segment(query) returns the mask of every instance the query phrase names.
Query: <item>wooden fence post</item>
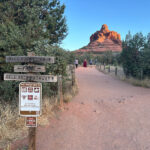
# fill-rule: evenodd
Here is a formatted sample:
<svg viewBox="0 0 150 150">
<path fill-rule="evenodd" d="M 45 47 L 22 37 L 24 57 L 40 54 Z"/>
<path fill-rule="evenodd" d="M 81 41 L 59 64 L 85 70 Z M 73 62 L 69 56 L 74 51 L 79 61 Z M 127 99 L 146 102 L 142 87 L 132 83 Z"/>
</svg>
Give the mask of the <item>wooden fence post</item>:
<svg viewBox="0 0 150 150">
<path fill-rule="evenodd" d="M 143 78 L 143 69 L 141 69 L 140 75 L 141 81 Z"/>
<path fill-rule="evenodd" d="M 63 107 L 63 99 L 62 86 L 62 76 L 60 74 L 58 77 L 58 97 L 60 106 Z"/>
<path fill-rule="evenodd" d="M 72 78 L 72 86 L 74 86 L 75 82 L 75 71 L 74 64 L 71 68 Z"/>
<path fill-rule="evenodd" d="M 117 72 L 118 70 L 116 65 L 115 70 L 115 74 L 117 77 Z"/>
<path fill-rule="evenodd" d="M 110 66 L 109 64 L 108 71 L 110 74 Z"/>
</svg>

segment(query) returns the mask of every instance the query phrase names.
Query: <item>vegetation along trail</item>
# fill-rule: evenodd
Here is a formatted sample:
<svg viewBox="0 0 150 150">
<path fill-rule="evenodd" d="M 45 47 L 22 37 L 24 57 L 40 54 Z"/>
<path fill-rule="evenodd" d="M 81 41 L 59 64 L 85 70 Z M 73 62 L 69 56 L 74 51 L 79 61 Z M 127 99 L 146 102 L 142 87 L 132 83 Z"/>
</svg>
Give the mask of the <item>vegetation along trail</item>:
<svg viewBox="0 0 150 150">
<path fill-rule="evenodd" d="M 112 77 L 99 72 L 94 68 L 87 68 L 79 67 L 76 71 L 76 75 L 79 87 L 79 92 L 77 96 L 73 100 L 73 101 L 65 106 L 65 110 L 57 119 L 53 119 L 48 127 L 44 128 L 38 128 L 37 135 L 37 149 L 40 150 L 150 150 L 150 89 L 143 88 L 139 87 L 135 87 L 129 84 L 119 80 L 112 78 Z"/>
</svg>

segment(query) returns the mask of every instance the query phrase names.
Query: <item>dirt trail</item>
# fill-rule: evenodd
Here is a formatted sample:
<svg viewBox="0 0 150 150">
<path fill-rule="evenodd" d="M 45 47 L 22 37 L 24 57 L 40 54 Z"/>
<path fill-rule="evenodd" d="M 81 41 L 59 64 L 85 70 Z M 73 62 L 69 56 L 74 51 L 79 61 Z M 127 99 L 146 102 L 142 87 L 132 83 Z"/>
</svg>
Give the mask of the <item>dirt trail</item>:
<svg viewBox="0 0 150 150">
<path fill-rule="evenodd" d="M 79 88 L 79 94 L 74 98 L 72 102 L 65 106 L 66 108 L 57 119 L 53 119 L 48 127 L 44 128 L 38 128 L 37 137 L 38 135 L 37 144 L 37 150 L 150 150 L 150 89 L 147 89 L 139 87 L 135 87 L 131 85 L 113 78 L 109 76 L 99 72 L 94 68 L 83 68 L 81 67 L 76 70 L 76 74 L 78 82 Z"/>
</svg>

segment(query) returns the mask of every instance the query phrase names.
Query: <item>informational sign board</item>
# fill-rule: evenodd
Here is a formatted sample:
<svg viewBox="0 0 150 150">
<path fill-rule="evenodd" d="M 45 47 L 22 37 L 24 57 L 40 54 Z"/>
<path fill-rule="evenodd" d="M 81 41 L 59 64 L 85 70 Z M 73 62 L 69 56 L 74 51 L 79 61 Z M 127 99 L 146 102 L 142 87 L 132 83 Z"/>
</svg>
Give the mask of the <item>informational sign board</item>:
<svg viewBox="0 0 150 150">
<path fill-rule="evenodd" d="M 57 82 L 57 76 L 49 75 L 39 75 L 25 74 L 13 74 L 7 73 L 5 74 L 4 75 L 4 80 L 9 80 L 24 81 L 29 81 L 30 83 L 30 81 L 45 82 Z"/>
<path fill-rule="evenodd" d="M 46 71 L 45 66 L 37 65 L 15 65 L 14 68 L 14 72 L 31 72 L 29 73 L 34 72 L 45 72 Z"/>
<path fill-rule="evenodd" d="M 37 127 L 37 117 L 26 117 L 26 127 Z"/>
<path fill-rule="evenodd" d="M 18 62 L 33 63 L 54 63 L 55 61 L 54 57 L 44 56 L 6 56 L 6 62 L 14 62 L 12 63 Z"/>
<path fill-rule="evenodd" d="M 20 116 L 40 116 L 42 111 L 41 112 L 42 105 L 41 107 L 42 103 L 42 85 L 41 83 L 31 82 L 23 82 L 19 84 L 19 112 Z"/>
</svg>

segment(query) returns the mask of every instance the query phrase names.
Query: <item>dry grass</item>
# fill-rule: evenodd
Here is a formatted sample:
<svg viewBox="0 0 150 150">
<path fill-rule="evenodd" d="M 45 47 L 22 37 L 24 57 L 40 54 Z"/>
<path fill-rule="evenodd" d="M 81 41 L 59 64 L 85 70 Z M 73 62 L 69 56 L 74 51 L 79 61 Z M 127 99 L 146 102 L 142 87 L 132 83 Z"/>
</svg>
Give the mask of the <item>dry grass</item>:
<svg viewBox="0 0 150 150">
<path fill-rule="evenodd" d="M 136 86 L 142 86 L 140 87 L 150 88 L 150 79 L 138 80 L 131 77 L 129 78 L 127 78 L 121 79 Z"/>
<path fill-rule="evenodd" d="M 0 122 L 0 148 L 4 148 L 5 146 L 5 150 L 9 150 L 9 144 L 18 139 L 27 137 L 28 133 L 28 129 L 29 128 L 25 127 L 25 117 L 19 117 L 18 112 L 18 107 L 13 107 L 9 104 L 8 103 L 6 104 L 0 104 L 1 124 Z M 49 118 L 53 116 L 54 114 L 52 109 L 57 106 L 56 102 L 57 102 L 56 98 L 44 98 L 42 104 L 43 105 L 42 107 L 43 109 L 42 116 L 38 117 L 38 125 L 48 125 L 49 123 Z"/>
<path fill-rule="evenodd" d="M 39 117 L 38 118 L 38 125 L 44 126 L 49 124 L 49 120 L 51 116 L 52 118 L 54 115 L 54 108 L 58 107 L 57 98 L 53 97 L 49 98 L 44 98 L 42 104 L 42 109 L 43 107 L 42 111 L 42 115 Z"/>
<path fill-rule="evenodd" d="M 18 139 L 23 139 L 28 136 L 28 129 L 29 128 L 25 127 L 25 117 L 19 117 L 18 112 L 19 112 L 18 107 L 13 104 L 5 103 L 0 103 L 0 148 L 5 148 L 5 150 L 10 150 L 10 144 L 14 141 Z M 61 111 L 59 104 L 58 98 L 57 97 L 53 97 L 49 98 L 45 97 L 47 98 L 43 98 L 42 105 L 42 114 L 39 118 L 38 116 L 38 126 L 44 126 L 49 124 L 49 119 L 52 117 L 57 117 L 56 112 Z M 62 92 L 64 93 L 63 98 L 64 102 L 69 102 L 76 94 L 78 90 L 77 82 L 72 88 L 71 82 L 72 84 L 72 78 L 71 71 L 69 66 L 68 65 L 68 70 L 67 72 L 69 76 L 68 75 L 68 79 L 66 79 L 64 87 L 65 90 Z M 27 147 L 23 148 L 21 149 L 23 150 L 27 149 L 25 148 Z"/>
<path fill-rule="evenodd" d="M 101 69 L 101 71 L 100 69 L 98 66 L 96 67 L 97 69 L 98 70 L 102 72 L 105 74 L 110 74 L 112 76 L 117 78 L 121 80 L 129 83 L 136 86 L 142 86 L 140 87 L 150 88 L 150 79 L 146 78 L 148 79 L 141 80 L 135 79 L 131 77 L 127 78 L 126 77 L 124 74 L 122 67 L 118 67 L 120 66 L 116 67 L 118 68 L 117 76 L 115 76 L 115 66 L 111 66 L 110 68 L 110 72 L 108 72 L 108 66 L 105 67 L 105 71 L 104 68 L 104 67 L 102 64 Z"/>
<path fill-rule="evenodd" d="M 78 93 L 78 88 L 77 81 L 75 81 L 75 85 L 72 87 L 66 89 L 68 90 L 66 90 L 64 95 L 63 96 L 64 103 L 65 102 L 67 103 L 70 102 L 73 97 Z M 69 86 L 68 85 L 68 87 L 69 87 Z"/>
<path fill-rule="evenodd" d="M 5 148 L 5 150 L 10 150 L 9 145 L 9 144 L 18 139 L 22 138 L 22 139 L 28 136 L 28 129 L 29 128 L 25 127 L 25 118 L 23 117 L 19 117 L 18 112 L 18 106 L 14 106 L 7 103 L 5 104 L 0 104 L 0 118 L 1 116 L 0 125 L 0 148 Z M 49 119 L 57 115 L 54 113 L 60 111 L 59 103 L 57 97 L 52 97 L 50 98 L 44 98 L 42 102 L 42 114 L 39 118 L 38 116 L 38 125 L 40 126 L 44 126 L 49 124 Z M 65 93 L 63 96 L 64 102 L 69 102 L 72 98 L 77 92 L 77 85 L 76 83 L 74 87 L 70 86 L 72 84 L 68 82 L 66 85 L 69 88 L 66 88 Z"/>
<path fill-rule="evenodd" d="M 13 141 L 11 140 L 15 140 L 21 137 L 24 138 L 27 134 L 26 135 L 27 129 L 25 126 L 25 121 L 23 117 L 19 117 L 18 115 L 18 111 L 17 107 L 13 106 L 9 104 L 5 103 L 6 104 L 0 104 L 0 112 L 1 116 L 0 129 L 0 147 L 4 147 L 10 143 Z"/>
</svg>

